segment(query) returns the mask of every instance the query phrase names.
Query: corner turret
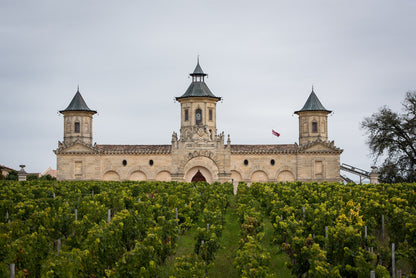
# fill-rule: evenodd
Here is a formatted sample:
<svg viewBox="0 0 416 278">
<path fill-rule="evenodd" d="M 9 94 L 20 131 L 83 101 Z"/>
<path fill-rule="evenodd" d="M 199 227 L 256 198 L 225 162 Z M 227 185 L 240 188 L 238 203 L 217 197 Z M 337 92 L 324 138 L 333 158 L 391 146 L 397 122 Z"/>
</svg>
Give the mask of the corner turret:
<svg viewBox="0 0 416 278">
<path fill-rule="evenodd" d="M 98 112 L 90 109 L 87 105 L 80 93 L 79 86 L 75 95 L 70 103 L 66 109 L 58 112 L 64 115 L 64 144 L 68 146 L 76 142 L 78 142 L 88 146 L 92 146 L 92 116 Z"/>
<path fill-rule="evenodd" d="M 329 141 L 328 140 L 327 117 L 332 111 L 326 109 L 321 103 L 315 93 L 312 86 L 312 91 L 309 96 L 305 104 L 302 109 L 294 112 L 296 114 L 299 116 L 299 142 L 300 146 L 308 144 L 318 140 L 325 142 Z"/>
</svg>

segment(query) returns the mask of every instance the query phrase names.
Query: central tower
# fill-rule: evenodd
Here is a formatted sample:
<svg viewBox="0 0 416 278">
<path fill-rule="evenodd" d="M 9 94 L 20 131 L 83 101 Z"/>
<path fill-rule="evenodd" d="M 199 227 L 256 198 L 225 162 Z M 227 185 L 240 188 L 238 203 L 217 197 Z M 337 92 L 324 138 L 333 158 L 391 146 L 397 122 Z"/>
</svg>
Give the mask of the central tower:
<svg viewBox="0 0 416 278">
<path fill-rule="evenodd" d="M 207 75 L 202 69 L 198 59 L 197 64 L 194 70 L 190 75 L 192 78 L 192 82 L 183 95 L 175 98 L 181 105 L 181 121 L 180 134 L 179 139 L 175 131 L 172 136 L 172 178 L 176 180 L 181 180 L 189 182 L 194 181 L 207 181 L 211 183 L 215 181 L 225 182 L 230 180 L 230 140 L 227 141 L 227 146 L 224 145 L 224 133 L 217 134 L 216 117 L 216 103 L 222 99 L 214 95 L 205 83 L 205 79 Z"/>
<path fill-rule="evenodd" d="M 192 134 L 197 133 L 200 135 L 208 136 L 209 140 L 215 140 L 217 132 L 216 125 L 216 104 L 222 97 L 216 97 L 209 89 L 205 82 L 205 77 L 208 75 L 203 71 L 198 61 L 194 71 L 190 75 L 192 78 L 192 82 L 186 91 L 182 96 L 176 98 L 177 101 L 181 103 L 181 119 L 180 140 L 192 140 Z"/>
</svg>

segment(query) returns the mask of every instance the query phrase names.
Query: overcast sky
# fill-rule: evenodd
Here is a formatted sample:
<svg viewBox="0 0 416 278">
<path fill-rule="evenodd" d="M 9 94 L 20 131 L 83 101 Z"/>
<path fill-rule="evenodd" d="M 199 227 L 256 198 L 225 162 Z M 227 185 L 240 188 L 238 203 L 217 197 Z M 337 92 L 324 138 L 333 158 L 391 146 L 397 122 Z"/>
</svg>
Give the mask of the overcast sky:
<svg viewBox="0 0 416 278">
<path fill-rule="evenodd" d="M 24 1 L 2 0 L 0 4 L 0 117 L 0 164 L 17 169 L 19 164 L 26 164 L 27 172 L 41 172 L 50 166 L 56 170 L 56 158 L 53 151 L 63 139 L 63 117 L 58 111 L 67 108 L 79 84 L 81 93 L 90 108 L 99 112 L 94 118 L 93 140 L 99 144 L 170 144 L 172 132 L 180 129 L 180 104 L 174 102 L 174 98 L 183 94 L 191 82 L 188 75 L 195 67 L 198 53 L 202 69 L 208 74 L 207 85 L 215 95 L 224 98 L 217 106 L 217 130 L 230 135 L 232 144 L 287 144 L 298 142 L 298 117 L 292 113 L 302 108 L 314 84 L 315 92 L 326 109 L 334 112 L 329 118 L 329 139 L 344 150 L 340 161 L 369 171 L 373 163 L 360 122 L 386 104 L 398 112 L 406 92 L 416 88 L 416 1 L 412 0 L 286 1 L 228 1 L 224 0 L 188 1 L 177 0 L 155 1 L 55 1 Z M 272 128 L 281 133 L 279 139 L 271 135 Z"/>
</svg>

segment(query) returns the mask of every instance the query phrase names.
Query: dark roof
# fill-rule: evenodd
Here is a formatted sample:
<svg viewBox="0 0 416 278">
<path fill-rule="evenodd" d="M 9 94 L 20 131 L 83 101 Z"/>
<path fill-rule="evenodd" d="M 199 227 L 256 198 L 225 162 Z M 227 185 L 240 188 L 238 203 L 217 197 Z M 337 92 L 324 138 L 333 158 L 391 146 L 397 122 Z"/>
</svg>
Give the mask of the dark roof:
<svg viewBox="0 0 416 278">
<path fill-rule="evenodd" d="M 253 154 L 257 153 L 260 154 L 264 154 L 271 153 L 269 154 L 278 153 L 286 153 L 291 152 L 289 153 L 296 152 L 298 149 L 298 145 L 294 144 L 277 144 L 273 145 L 231 145 L 231 153 L 234 154 Z"/>
<path fill-rule="evenodd" d="M 87 105 L 80 93 L 78 89 L 75 95 L 72 100 L 68 106 L 65 110 L 61 110 L 60 112 L 73 111 L 87 111 L 96 113 L 96 111 L 90 109 Z"/>
<path fill-rule="evenodd" d="M 219 100 L 221 99 L 220 97 L 216 97 L 210 90 L 206 84 L 207 83 L 199 81 L 195 81 L 190 84 L 190 85 L 186 91 L 181 97 L 177 97 L 176 99 L 186 98 L 189 97 L 206 97 L 215 98 Z"/>
<path fill-rule="evenodd" d="M 193 72 L 194 73 L 189 74 L 192 76 L 196 76 L 199 75 L 204 76 L 208 75 L 204 73 L 199 63 L 199 58 L 196 66 Z"/>
<path fill-rule="evenodd" d="M 171 145 L 101 145 L 98 144 L 94 147 L 101 153 L 124 153 L 145 154 L 169 154 L 171 151 Z"/>
<path fill-rule="evenodd" d="M 0 165 L 0 169 L 3 170 L 3 169 L 9 171 L 17 171 L 13 169 L 3 165 Z"/>
<path fill-rule="evenodd" d="M 221 97 L 218 97 L 213 94 L 205 83 L 204 78 L 207 74 L 204 73 L 199 63 L 199 58 L 195 69 L 194 72 L 189 75 L 193 77 L 193 78 L 192 82 L 186 91 L 182 96 L 178 97 L 176 97 L 176 101 L 183 98 L 194 97 L 207 97 L 217 99 L 218 101 L 221 100 Z"/>
<path fill-rule="evenodd" d="M 315 93 L 313 89 L 307 100 L 305 104 L 301 110 L 294 112 L 296 113 L 304 111 L 324 111 L 329 113 L 332 111 L 325 109 L 325 108 L 321 103 Z"/>
</svg>

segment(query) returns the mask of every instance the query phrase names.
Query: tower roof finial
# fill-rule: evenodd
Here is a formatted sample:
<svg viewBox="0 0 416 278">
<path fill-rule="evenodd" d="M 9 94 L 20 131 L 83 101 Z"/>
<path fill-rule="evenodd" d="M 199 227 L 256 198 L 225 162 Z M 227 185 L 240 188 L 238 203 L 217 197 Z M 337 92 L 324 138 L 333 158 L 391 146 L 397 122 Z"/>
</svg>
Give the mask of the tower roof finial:
<svg viewBox="0 0 416 278">
<path fill-rule="evenodd" d="M 306 102 L 301 110 L 297 111 L 295 111 L 296 115 L 298 112 L 309 111 L 323 111 L 329 113 L 333 112 L 331 111 L 326 109 L 321 103 L 316 95 L 314 91 L 314 87 L 312 84 L 312 91 L 309 96 Z"/>
<path fill-rule="evenodd" d="M 76 111 L 83 111 L 90 112 L 93 114 L 98 113 L 94 110 L 91 110 L 87 105 L 85 101 L 81 95 L 79 91 L 79 84 L 77 87 L 77 91 L 75 95 L 70 103 L 66 109 L 64 110 L 59 111 L 59 112 Z"/>
<path fill-rule="evenodd" d="M 192 76 L 206 76 L 208 75 L 204 73 L 199 63 L 199 56 L 200 56 L 198 53 L 197 58 L 197 64 L 193 72 L 193 73 L 189 74 Z"/>
</svg>

